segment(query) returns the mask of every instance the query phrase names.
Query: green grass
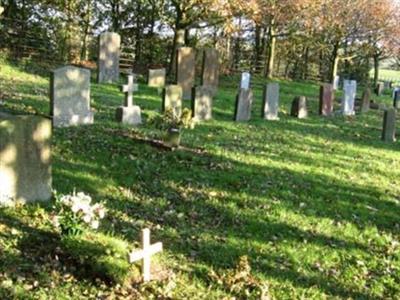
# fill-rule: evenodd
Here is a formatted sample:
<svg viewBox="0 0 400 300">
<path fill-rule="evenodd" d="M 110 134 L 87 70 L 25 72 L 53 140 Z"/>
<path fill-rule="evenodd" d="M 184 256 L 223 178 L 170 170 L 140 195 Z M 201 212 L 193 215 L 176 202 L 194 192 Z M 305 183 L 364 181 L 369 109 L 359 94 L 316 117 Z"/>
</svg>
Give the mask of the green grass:
<svg viewBox="0 0 400 300">
<path fill-rule="evenodd" d="M 235 289 L 219 282 L 212 273 L 227 274 L 234 269 L 241 256 L 247 255 L 256 280 L 268 285 L 271 297 L 275 299 L 400 299 L 400 143 L 386 144 L 380 141 L 382 110 L 350 118 L 341 117 L 323 118 L 317 116 L 319 86 L 312 83 L 281 81 L 281 121 L 267 122 L 260 118 L 263 79 L 256 79 L 252 122 L 239 124 L 232 121 L 238 77 L 222 77 L 220 90 L 215 100 L 214 119 L 185 132 L 183 138 L 184 149 L 171 151 L 155 147 L 143 141 L 142 137 L 158 137 L 161 133 L 145 123 L 142 127 L 133 129 L 119 125 L 113 121 L 115 108 L 123 102 L 123 96 L 116 85 L 91 84 L 92 104 L 96 110 L 95 125 L 55 130 L 53 144 L 53 187 L 60 193 L 69 193 L 74 189 L 91 194 L 95 200 L 106 202 L 109 213 L 98 234 L 93 233 L 82 244 L 75 240 L 65 248 L 49 224 L 50 206 L 29 205 L 0 211 L 0 298 L 39 299 L 86 299 L 105 296 L 121 299 L 132 297 L 171 299 L 221 299 L 235 296 Z M 0 82 L 8 110 L 48 113 L 47 78 L 26 73 L 13 66 L 1 64 Z M 104 273 L 125 282 L 127 269 L 120 259 L 128 246 L 137 247 L 141 228 L 146 226 L 152 228 L 152 242 L 163 241 L 165 251 L 155 259 L 159 281 L 144 285 L 133 284 L 117 285 L 103 278 Z M 135 100 L 142 108 L 144 119 L 160 110 L 161 100 L 156 90 L 141 85 Z M 308 96 L 311 116 L 305 120 L 297 120 L 288 115 L 291 100 L 297 95 Z M 377 102 L 392 103 L 388 91 L 383 97 L 374 97 Z M 117 249 L 108 251 L 112 257 L 108 261 L 103 248 Z M 135 264 L 131 273 L 137 275 L 138 268 Z"/>
<path fill-rule="evenodd" d="M 393 81 L 397 83 L 397 85 L 400 81 L 400 71 L 394 70 L 384 69 L 380 69 L 379 72 L 379 80 L 384 81 Z M 371 69 L 370 72 L 370 77 L 373 78 L 374 74 L 374 69 Z"/>
</svg>

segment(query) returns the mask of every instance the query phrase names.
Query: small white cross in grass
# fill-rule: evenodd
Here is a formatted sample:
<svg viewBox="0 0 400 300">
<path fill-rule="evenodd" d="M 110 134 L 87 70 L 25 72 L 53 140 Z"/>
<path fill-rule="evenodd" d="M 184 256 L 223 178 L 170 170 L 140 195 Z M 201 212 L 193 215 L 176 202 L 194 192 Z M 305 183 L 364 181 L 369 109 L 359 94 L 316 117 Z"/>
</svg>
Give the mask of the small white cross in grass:
<svg viewBox="0 0 400 300">
<path fill-rule="evenodd" d="M 129 253 L 129 259 L 130 263 L 140 260 L 142 260 L 142 270 L 143 282 L 147 282 L 151 280 L 151 256 L 163 250 L 163 246 L 161 242 L 156 243 L 152 245 L 150 243 L 150 229 L 147 228 L 142 230 L 142 250 L 137 251 Z"/>
</svg>

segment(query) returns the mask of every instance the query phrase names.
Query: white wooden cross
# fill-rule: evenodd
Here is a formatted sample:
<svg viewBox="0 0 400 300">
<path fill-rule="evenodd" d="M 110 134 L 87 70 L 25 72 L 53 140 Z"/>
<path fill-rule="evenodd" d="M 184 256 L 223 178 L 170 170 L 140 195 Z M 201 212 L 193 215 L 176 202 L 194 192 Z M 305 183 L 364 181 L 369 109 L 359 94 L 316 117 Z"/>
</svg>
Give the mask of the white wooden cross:
<svg viewBox="0 0 400 300">
<path fill-rule="evenodd" d="M 130 263 L 140 260 L 142 260 L 142 270 L 143 282 L 147 282 L 151 280 L 151 256 L 163 250 L 163 246 L 161 242 L 156 243 L 152 245 L 150 243 L 150 229 L 147 228 L 142 230 L 142 250 L 135 252 L 131 252 L 129 255 L 129 259 Z"/>
<path fill-rule="evenodd" d="M 122 85 L 121 90 L 122 92 L 126 93 L 125 98 L 125 105 L 126 107 L 130 107 L 133 106 L 133 92 L 139 91 L 138 90 L 138 84 L 135 83 L 136 75 L 132 74 L 134 75 L 128 75 L 128 82 L 126 85 Z"/>
</svg>

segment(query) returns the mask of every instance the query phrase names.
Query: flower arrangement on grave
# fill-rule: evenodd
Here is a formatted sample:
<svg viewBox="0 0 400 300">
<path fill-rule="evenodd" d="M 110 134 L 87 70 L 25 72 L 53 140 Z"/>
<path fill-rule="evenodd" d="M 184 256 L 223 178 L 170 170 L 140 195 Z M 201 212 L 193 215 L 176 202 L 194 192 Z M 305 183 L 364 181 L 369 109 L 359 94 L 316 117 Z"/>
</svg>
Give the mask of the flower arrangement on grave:
<svg viewBox="0 0 400 300">
<path fill-rule="evenodd" d="M 96 230 L 100 224 L 100 220 L 104 218 L 106 213 L 106 210 L 103 204 L 97 203 L 92 205 L 92 198 L 82 192 L 77 193 L 75 192 L 68 195 L 56 195 L 56 203 L 55 205 L 56 213 L 53 217 L 52 222 L 55 227 L 61 230 L 61 235 L 78 235 L 82 234 L 84 230 L 90 228 Z"/>
<path fill-rule="evenodd" d="M 194 124 L 192 117 L 192 112 L 190 109 L 184 108 L 180 115 L 176 113 L 176 111 L 169 107 L 162 115 L 159 115 L 152 120 L 152 122 L 155 126 L 157 128 L 165 132 L 164 141 L 166 145 L 171 147 L 175 147 L 179 146 L 180 142 L 181 136 L 183 129 L 194 128 Z"/>
</svg>

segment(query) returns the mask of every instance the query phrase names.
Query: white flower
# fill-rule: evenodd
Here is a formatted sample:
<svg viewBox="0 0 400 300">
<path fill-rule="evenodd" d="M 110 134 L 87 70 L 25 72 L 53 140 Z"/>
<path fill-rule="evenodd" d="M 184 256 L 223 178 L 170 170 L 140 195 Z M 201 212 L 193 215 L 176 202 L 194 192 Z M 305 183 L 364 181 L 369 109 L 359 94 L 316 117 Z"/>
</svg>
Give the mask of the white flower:
<svg viewBox="0 0 400 300">
<path fill-rule="evenodd" d="M 91 221 L 91 216 L 89 215 L 84 215 L 83 220 L 85 223 L 90 223 Z"/>
<path fill-rule="evenodd" d="M 97 220 L 95 220 L 91 222 L 91 225 L 92 229 L 98 229 L 99 225 L 99 221 Z"/>
<path fill-rule="evenodd" d="M 106 209 L 102 208 L 98 210 L 98 215 L 100 219 L 103 219 L 105 216 L 105 210 Z"/>
</svg>

